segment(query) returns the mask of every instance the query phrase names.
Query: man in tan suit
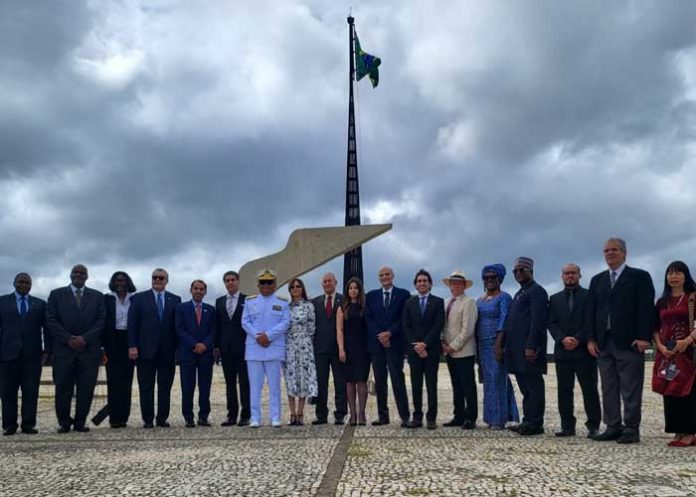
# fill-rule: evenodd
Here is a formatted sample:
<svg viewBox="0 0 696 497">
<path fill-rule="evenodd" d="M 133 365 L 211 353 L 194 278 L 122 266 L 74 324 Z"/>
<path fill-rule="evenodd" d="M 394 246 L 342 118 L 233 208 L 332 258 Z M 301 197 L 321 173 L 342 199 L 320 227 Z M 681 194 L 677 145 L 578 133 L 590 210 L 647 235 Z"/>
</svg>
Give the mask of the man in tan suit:
<svg viewBox="0 0 696 497">
<path fill-rule="evenodd" d="M 477 392 L 474 371 L 476 349 L 475 330 L 477 318 L 477 308 L 474 298 L 465 295 L 465 290 L 473 286 L 473 281 L 467 278 L 463 272 L 456 270 L 447 278 L 442 280 L 450 289 L 452 297 L 446 301 L 446 317 L 444 330 L 442 338 L 442 350 L 445 355 L 453 389 L 454 418 L 442 426 L 460 426 L 464 429 L 475 429 L 478 411 L 477 406 Z"/>
</svg>

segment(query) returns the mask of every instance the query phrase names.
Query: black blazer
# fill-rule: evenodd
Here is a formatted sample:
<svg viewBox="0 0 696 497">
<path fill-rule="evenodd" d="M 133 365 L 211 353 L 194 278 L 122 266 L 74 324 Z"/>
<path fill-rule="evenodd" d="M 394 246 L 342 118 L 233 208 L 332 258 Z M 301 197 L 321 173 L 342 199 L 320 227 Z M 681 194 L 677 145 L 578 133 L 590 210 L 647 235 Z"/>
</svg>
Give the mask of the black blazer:
<svg viewBox="0 0 696 497">
<path fill-rule="evenodd" d="M 620 349 L 630 349 L 632 342 L 637 339 L 651 341 L 655 291 L 651 277 L 646 271 L 626 266 L 617 280 L 612 290 L 610 283 L 610 273 L 608 269 L 594 276 L 591 280 L 586 308 L 587 316 L 587 327 L 586 336 L 588 341 L 596 340 L 600 348 L 605 344 L 607 337 L 607 317 L 611 312 L 611 337 L 614 344 Z"/>
<path fill-rule="evenodd" d="M 215 305 L 217 317 L 218 329 L 218 338 L 216 342 L 215 347 L 220 349 L 222 353 L 228 353 L 240 354 L 243 359 L 245 352 L 245 346 L 246 334 L 241 324 L 241 319 L 245 303 L 246 295 L 240 292 L 235 310 L 231 319 L 228 315 L 226 305 L 227 295 L 222 296 L 217 299 Z"/>
<path fill-rule="evenodd" d="M 336 336 L 336 315 L 338 307 L 342 305 L 344 298 L 342 294 L 336 293 L 330 318 L 327 317 L 324 301 L 324 294 L 312 299 L 315 310 L 316 328 L 314 338 L 314 354 L 323 354 L 338 355 L 338 348 Z"/>
<path fill-rule="evenodd" d="M 62 356 L 77 353 L 67 344 L 71 335 L 82 336 L 88 343 L 82 353 L 87 355 L 96 356 L 101 355 L 102 337 L 106 313 L 103 294 L 91 288 L 83 287 L 82 299 L 79 308 L 71 288 L 69 286 L 56 289 L 50 292 L 46 308 L 46 324 L 51 335 L 52 353 L 56 356 Z"/>
<path fill-rule="evenodd" d="M 417 355 L 410 344 L 414 342 L 426 342 L 428 354 L 436 354 L 439 358 L 440 344 L 440 338 L 444 327 L 445 319 L 445 308 L 443 299 L 431 294 L 427 300 L 424 313 L 421 317 L 420 300 L 419 295 L 413 296 L 406 301 L 403 314 L 403 328 L 407 342 L 406 349 L 410 355 Z"/>
<path fill-rule="evenodd" d="M 153 359 L 160 353 L 170 356 L 173 361 L 177 345 L 177 339 L 175 327 L 175 308 L 182 301 L 179 296 L 165 291 L 164 302 L 164 312 L 162 321 L 160 321 L 153 290 L 149 289 L 132 296 L 131 304 L 128 317 L 128 347 L 138 347 L 138 354 L 139 358 L 147 360 Z"/>
<path fill-rule="evenodd" d="M 24 358 L 40 358 L 43 351 L 50 347 L 48 334 L 45 324 L 46 302 L 30 295 L 28 301 L 28 311 L 27 318 L 22 320 L 17 309 L 15 292 L 0 297 L 0 361 L 10 361 L 17 358 L 21 349 Z"/>
<path fill-rule="evenodd" d="M 592 358 L 587 349 L 587 344 L 585 335 L 586 303 L 589 291 L 581 286 L 574 290 L 573 311 L 569 313 L 566 291 L 564 290 L 551 296 L 549 302 L 549 308 L 548 329 L 555 342 L 554 351 L 554 361 L 577 359 L 588 359 Z M 567 337 L 573 337 L 579 341 L 578 347 L 571 351 L 566 351 L 561 341 Z"/>
</svg>

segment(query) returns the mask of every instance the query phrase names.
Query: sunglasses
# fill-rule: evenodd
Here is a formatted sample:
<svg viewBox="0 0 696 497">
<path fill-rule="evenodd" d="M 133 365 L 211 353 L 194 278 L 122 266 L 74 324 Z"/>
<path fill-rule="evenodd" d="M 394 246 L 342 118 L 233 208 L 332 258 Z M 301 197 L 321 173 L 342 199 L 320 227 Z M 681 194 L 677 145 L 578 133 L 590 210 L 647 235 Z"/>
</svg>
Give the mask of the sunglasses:
<svg viewBox="0 0 696 497">
<path fill-rule="evenodd" d="M 152 276 L 152 280 L 158 281 L 162 281 L 166 280 L 166 277 L 162 276 L 154 275 L 156 276 Z"/>
<path fill-rule="evenodd" d="M 258 282 L 261 285 L 273 285 L 277 282 L 273 281 L 263 280 Z"/>
<path fill-rule="evenodd" d="M 485 281 L 496 281 L 498 280 L 498 276 L 494 275 L 490 275 L 488 276 L 484 276 L 483 279 Z"/>
</svg>

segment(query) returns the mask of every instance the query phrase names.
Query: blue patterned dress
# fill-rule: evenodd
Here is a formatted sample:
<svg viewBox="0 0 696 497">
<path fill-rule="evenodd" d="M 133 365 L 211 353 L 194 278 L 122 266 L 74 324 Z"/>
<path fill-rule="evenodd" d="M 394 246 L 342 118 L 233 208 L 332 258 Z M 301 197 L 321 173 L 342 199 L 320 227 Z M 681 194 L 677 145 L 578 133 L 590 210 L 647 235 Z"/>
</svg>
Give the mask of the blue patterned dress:
<svg viewBox="0 0 696 497">
<path fill-rule="evenodd" d="M 301 303 L 290 303 L 290 328 L 286 337 L 286 359 L 284 366 L 287 394 L 291 396 L 302 397 L 316 397 L 318 393 L 318 388 L 313 346 L 313 340 L 315 332 L 315 312 L 314 305 L 306 300 Z"/>
<path fill-rule="evenodd" d="M 519 415 L 512 385 L 504 365 L 497 361 L 495 357 L 494 348 L 498 331 L 503 328 L 512 300 L 508 293 L 502 292 L 496 296 L 489 299 L 485 295 L 477 299 L 478 316 L 477 329 L 480 362 L 483 373 L 483 384 L 484 396 L 483 400 L 484 412 L 483 418 L 485 423 L 492 427 L 503 428 L 507 422 L 519 422 Z"/>
</svg>

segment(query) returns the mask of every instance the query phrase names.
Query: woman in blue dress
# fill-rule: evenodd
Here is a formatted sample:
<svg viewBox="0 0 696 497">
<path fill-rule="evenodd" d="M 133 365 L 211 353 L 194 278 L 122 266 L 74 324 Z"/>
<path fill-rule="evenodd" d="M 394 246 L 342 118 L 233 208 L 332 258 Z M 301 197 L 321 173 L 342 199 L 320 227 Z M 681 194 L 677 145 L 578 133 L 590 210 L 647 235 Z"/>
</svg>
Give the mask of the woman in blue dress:
<svg viewBox="0 0 696 497">
<path fill-rule="evenodd" d="M 486 293 L 477 299 L 478 316 L 477 331 L 480 364 L 483 374 L 483 390 L 484 422 L 492 429 L 497 430 L 504 429 L 507 422 L 519 422 L 519 415 L 514 394 L 513 387 L 503 363 L 498 362 L 495 356 L 495 345 L 498 333 L 502 330 L 512 301 L 511 296 L 500 288 L 506 273 L 505 265 L 499 264 L 494 264 L 483 267 L 482 277 Z"/>
</svg>

